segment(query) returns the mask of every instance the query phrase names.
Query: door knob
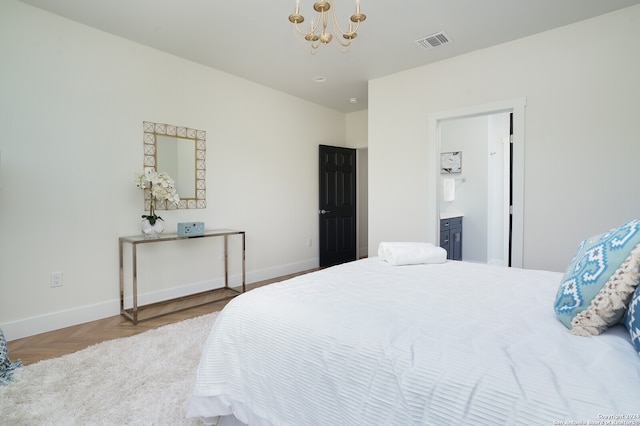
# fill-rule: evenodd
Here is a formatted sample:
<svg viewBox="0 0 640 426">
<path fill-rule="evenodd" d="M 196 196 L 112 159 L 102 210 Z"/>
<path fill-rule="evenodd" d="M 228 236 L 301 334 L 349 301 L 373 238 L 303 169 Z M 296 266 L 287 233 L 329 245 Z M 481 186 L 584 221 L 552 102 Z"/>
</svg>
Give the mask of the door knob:
<svg viewBox="0 0 640 426">
<path fill-rule="evenodd" d="M 328 211 L 323 209 L 319 211 L 319 213 L 325 215 L 323 214 L 329 213 L 332 211 Z"/>
</svg>

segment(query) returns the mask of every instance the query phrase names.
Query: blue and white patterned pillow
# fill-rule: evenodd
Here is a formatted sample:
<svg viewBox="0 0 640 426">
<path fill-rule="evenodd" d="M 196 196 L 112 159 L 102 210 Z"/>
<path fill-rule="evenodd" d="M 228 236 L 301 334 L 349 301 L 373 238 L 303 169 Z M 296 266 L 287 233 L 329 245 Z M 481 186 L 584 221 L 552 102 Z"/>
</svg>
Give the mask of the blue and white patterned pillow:
<svg viewBox="0 0 640 426">
<path fill-rule="evenodd" d="M 637 352 L 640 354 L 640 286 L 638 286 L 635 291 L 633 296 L 629 304 L 625 317 L 624 321 L 625 325 L 629 331 L 631 336 L 632 342 Z"/>
<path fill-rule="evenodd" d="M 579 246 L 564 275 L 556 296 L 554 307 L 557 317 L 575 335 L 597 335 L 619 321 L 623 316 L 629 301 L 640 280 L 640 220 L 632 220 L 619 227 L 602 234 L 584 240 Z"/>
</svg>

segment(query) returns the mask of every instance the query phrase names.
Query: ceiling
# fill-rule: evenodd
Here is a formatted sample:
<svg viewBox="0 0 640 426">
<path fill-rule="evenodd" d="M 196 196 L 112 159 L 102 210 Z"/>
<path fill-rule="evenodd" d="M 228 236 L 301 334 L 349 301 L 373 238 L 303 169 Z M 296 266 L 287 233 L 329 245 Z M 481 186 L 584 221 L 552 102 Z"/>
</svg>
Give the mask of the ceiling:
<svg viewBox="0 0 640 426">
<path fill-rule="evenodd" d="M 361 0 L 361 12 L 368 15 L 348 52 L 342 53 L 335 40 L 327 46 L 321 46 L 313 56 L 308 46 L 294 31 L 288 17 L 295 9 L 295 0 L 266 1 L 244 0 L 20 0 L 26 3 L 98 29 L 255 82 L 346 113 L 367 109 L 367 84 L 369 80 L 534 34 L 636 4 L 640 4 L 640 0 L 409 0 L 400 1 Z M 419 39 L 442 30 L 452 41 L 438 47 L 425 50 L 413 42 Z M 355 0 L 336 1 L 335 8 L 341 21 L 345 21 L 355 10 Z M 312 20 L 312 0 L 300 0 L 300 13 L 306 17 L 305 24 Z M 325 83 L 313 82 L 316 76 L 326 77 Z M 350 98 L 358 98 L 358 103 L 351 103 Z"/>
</svg>

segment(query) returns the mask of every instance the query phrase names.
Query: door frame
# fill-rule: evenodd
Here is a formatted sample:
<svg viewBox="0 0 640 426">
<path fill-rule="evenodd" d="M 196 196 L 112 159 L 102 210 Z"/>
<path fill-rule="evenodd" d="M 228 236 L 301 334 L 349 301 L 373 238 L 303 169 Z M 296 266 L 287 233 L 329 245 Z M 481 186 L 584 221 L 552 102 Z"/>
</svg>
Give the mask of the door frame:
<svg viewBox="0 0 640 426">
<path fill-rule="evenodd" d="M 428 187 L 429 198 L 428 209 L 428 217 L 434 218 L 429 225 L 431 235 L 435 235 L 437 241 L 439 241 L 439 199 L 438 194 L 439 162 L 441 141 L 440 122 L 443 120 L 463 118 L 505 112 L 513 112 L 513 171 L 512 230 L 511 267 L 523 268 L 524 188 L 524 130 L 526 98 L 522 97 L 498 102 L 432 113 L 428 114 L 428 154 L 431 159 Z"/>
<path fill-rule="evenodd" d="M 356 218 L 356 241 L 357 259 L 368 257 L 368 191 L 368 147 L 356 148 L 356 167 L 357 171 L 356 176 L 356 209 L 357 213 Z M 366 160 L 362 160 L 363 153 L 366 153 Z M 360 245 L 363 239 L 365 242 L 364 246 Z M 362 226 L 366 227 L 361 232 Z M 360 252 L 362 248 L 365 252 Z"/>
</svg>

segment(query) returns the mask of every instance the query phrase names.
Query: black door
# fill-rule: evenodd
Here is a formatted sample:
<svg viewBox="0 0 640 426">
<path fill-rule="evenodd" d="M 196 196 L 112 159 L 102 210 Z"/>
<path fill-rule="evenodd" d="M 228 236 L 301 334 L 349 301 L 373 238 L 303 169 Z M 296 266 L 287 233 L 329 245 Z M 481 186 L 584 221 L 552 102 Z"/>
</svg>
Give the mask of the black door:
<svg viewBox="0 0 640 426">
<path fill-rule="evenodd" d="M 356 149 L 319 145 L 319 234 L 320 266 L 325 267 L 356 260 Z"/>
</svg>

